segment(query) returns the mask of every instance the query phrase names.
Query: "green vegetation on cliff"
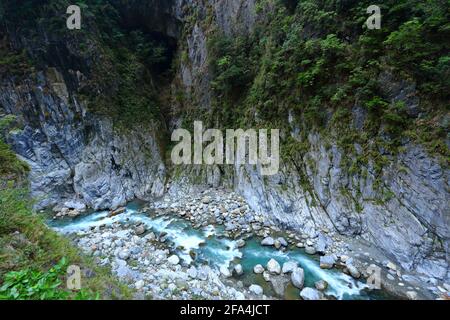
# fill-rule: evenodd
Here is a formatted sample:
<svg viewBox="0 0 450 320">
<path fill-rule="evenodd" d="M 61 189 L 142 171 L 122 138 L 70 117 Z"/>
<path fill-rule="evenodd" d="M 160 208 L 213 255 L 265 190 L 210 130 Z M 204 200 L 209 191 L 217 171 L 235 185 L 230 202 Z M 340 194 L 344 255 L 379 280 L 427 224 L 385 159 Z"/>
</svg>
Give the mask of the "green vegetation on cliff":
<svg viewBox="0 0 450 320">
<path fill-rule="evenodd" d="M 5 142 L 3 137 L 8 131 L 12 130 L 15 126 L 15 117 L 11 115 L 0 117 L 0 175 L 2 182 L 0 182 L 0 188 L 6 188 L 9 178 L 20 182 L 27 178 L 24 176 L 28 173 L 29 169 L 28 165 L 22 161 L 18 159 L 16 155 Z"/>
<path fill-rule="evenodd" d="M 368 7 L 373 4 L 369 1 L 307 0 L 257 0 L 256 4 L 257 18 L 252 30 L 244 30 L 235 24 L 237 32 L 226 33 L 216 25 L 213 8 L 200 24 L 207 39 L 210 85 L 212 93 L 211 109 L 184 107 L 197 104 L 196 100 L 182 95 L 180 104 L 184 106 L 179 116 L 184 120 L 184 127 L 192 127 L 192 121 L 202 119 L 210 128 L 282 128 L 281 154 L 286 165 L 297 168 L 304 190 L 313 190 L 307 172 L 316 170 L 314 161 L 309 160 L 308 152 L 312 151 L 309 136 L 318 132 L 325 147 L 338 146 L 341 152 L 341 169 L 357 187 L 364 184 L 369 175 L 374 181 L 372 185 L 377 192 L 376 202 L 381 204 L 392 198 L 392 192 L 385 187 L 385 170 L 411 144 L 420 144 L 445 167 L 449 166 L 450 80 L 450 14 L 448 1 L 385 1 L 381 4 L 382 20 L 381 30 L 369 30 L 366 25 Z M 342 196 L 355 203 L 354 210 L 361 211 L 361 193 L 349 194 L 342 185 Z M 185 46 L 180 56 L 185 64 L 191 49 Z M 194 23 L 186 25 L 184 33 L 187 37 L 193 33 Z M 399 174 L 403 167 L 397 166 Z"/>
<path fill-rule="evenodd" d="M 448 4 L 442 1 L 387 1 L 382 5 L 383 21 L 381 30 L 367 30 L 365 26 L 366 8 L 370 5 L 370 1 L 355 1 L 345 2 L 329 0 L 316 1 L 299 1 L 294 13 L 289 13 L 283 5 L 277 5 L 274 11 L 265 11 L 269 18 L 257 25 L 255 31 L 248 36 L 228 37 L 218 32 L 209 41 L 210 63 L 214 74 L 213 87 L 216 98 L 216 110 L 220 110 L 234 122 L 244 119 L 246 123 L 286 121 L 292 111 L 302 127 L 344 127 L 349 132 L 355 106 L 365 115 L 364 127 L 355 134 L 371 138 L 385 134 L 390 137 L 384 142 L 390 146 L 399 146 L 401 137 L 416 133 L 429 142 L 436 153 L 449 154 L 444 142 L 449 125 L 438 122 L 437 116 L 447 114 L 449 105 L 450 80 L 450 32 Z M 410 83 L 413 89 L 406 93 L 420 97 L 419 107 L 400 94 Z M 386 89 L 399 83 L 401 87 L 393 95 Z M 266 1 L 260 0 L 259 10 L 264 10 Z M 230 112 L 229 107 L 235 108 L 234 112 Z"/>
<path fill-rule="evenodd" d="M 260 0 L 257 7 L 259 14 L 265 16 L 249 35 L 228 37 L 217 30 L 209 41 L 210 64 L 213 74 L 212 88 L 215 94 L 213 113 L 207 116 L 215 124 L 223 127 L 243 124 L 247 126 L 278 125 L 288 130 L 299 128 L 304 142 L 310 131 L 318 131 L 338 142 L 348 155 L 355 155 L 355 143 L 364 147 L 364 156 L 357 159 L 345 159 L 350 167 L 360 167 L 373 159 L 377 168 L 382 168 L 385 155 L 395 155 L 407 141 L 419 142 L 448 165 L 449 151 L 447 144 L 449 128 L 450 74 L 450 15 L 448 1 L 385 1 L 382 6 L 382 30 L 368 30 L 364 24 L 369 15 L 365 12 L 371 1 L 284 1 L 269 10 L 270 1 Z M 283 144 L 286 155 L 304 150 L 303 143 L 287 137 Z"/>
</svg>

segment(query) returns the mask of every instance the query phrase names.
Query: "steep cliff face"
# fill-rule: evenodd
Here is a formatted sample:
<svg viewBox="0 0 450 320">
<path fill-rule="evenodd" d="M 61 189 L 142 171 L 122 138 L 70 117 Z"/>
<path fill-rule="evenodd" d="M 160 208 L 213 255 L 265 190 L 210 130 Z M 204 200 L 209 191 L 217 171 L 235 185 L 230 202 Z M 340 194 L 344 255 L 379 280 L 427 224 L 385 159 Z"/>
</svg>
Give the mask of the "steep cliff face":
<svg viewBox="0 0 450 320">
<path fill-rule="evenodd" d="M 137 127 L 125 133 L 115 130 L 110 119 L 90 114 L 85 107 L 76 97 L 70 96 L 62 75 L 55 68 L 50 68 L 45 72 L 37 72 L 36 79 L 30 78 L 19 84 L 12 81 L 5 83 L 0 91 L 0 102 L 6 112 L 15 115 L 22 123 L 22 129 L 10 133 L 8 140 L 15 150 L 31 167 L 30 181 L 32 194 L 36 200 L 36 209 L 69 206 L 82 207 L 86 205 L 95 209 L 115 208 L 135 198 L 148 199 L 153 195 L 161 195 L 164 189 L 165 169 L 156 140 L 155 132 L 149 127 Z"/>
<path fill-rule="evenodd" d="M 449 191 L 448 187 L 449 175 L 448 167 L 422 147 L 413 142 L 405 142 L 402 153 L 389 157 L 388 164 L 380 171 L 375 169 L 376 164 L 372 161 L 362 166 L 365 175 L 352 174 L 341 162 L 346 152 L 332 139 L 323 134 L 311 132 L 306 138 L 308 149 L 294 159 L 285 159 L 280 173 L 272 177 L 261 177 L 255 167 L 245 166 L 233 170 L 229 168 L 187 168 L 184 175 L 177 175 L 180 185 L 186 186 L 186 176 L 189 183 L 226 184 L 231 185 L 242 194 L 255 210 L 264 213 L 267 219 L 280 226 L 295 230 L 301 230 L 317 236 L 329 230 L 351 237 L 361 237 L 381 249 L 400 263 L 405 270 L 416 270 L 430 277 L 449 280 L 450 239 Z M 179 76 L 189 98 L 205 109 L 211 109 L 211 75 L 208 66 L 208 35 L 219 30 L 232 37 L 251 32 L 257 21 L 267 19 L 268 13 L 262 9 L 257 16 L 254 1 L 213 1 L 202 5 L 211 9 L 214 20 L 213 26 L 198 21 L 187 30 L 184 47 L 188 57 L 181 61 Z M 407 81 L 398 81 L 388 73 L 381 73 L 380 77 L 385 96 L 393 102 L 401 101 L 405 103 L 409 113 L 417 115 L 420 111 L 421 104 L 414 85 Z M 353 111 L 352 125 L 357 130 L 361 130 L 366 117 L 365 111 L 356 105 Z M 290 114 L 284 121 L 290 124 L 290 135 L 300 142 L 302 127 Z M 350 156 L 354 160 L 363 154 L 367 147 L 355 143 L 356 154 Z"/>
<path fill-rule="evenodd" d="M 1 75 L 0 104 L 2 112 L 16 116 L 19 129 L 11 132 L 7 139 L 14 149 L 31 167 L 30 186 L 32 194 L 36 200 L 36 209 L 69 207 L 103 209 L 116 208 L 136 198 L 148 199 L 163 194 L 166 172 L 163 157 L 164 126 L 154 106 L 157 102 L 150 92 L 154 91 L 157 74 L 164 71 L 163 67 L 151 69 L 154 60 L 142 62 L 125 47 L 102 38 L 101 28 L 105 28 L 108 36 L 126 36 L 121 33 L 135 30 L 133 26 L 120 26 L 122 18 L 115 20 L 114 7 L 109 7 L 109 15 L 99 22 L 88 15 L 84 16 L 83 27 L 87 30 L 72 33 L 65 29 L 65 4 L 55 3 L 56 9 L 44 2 L 41 7 L 26 3 L 16 8 L 14 3 L 5 2 L 6 17 L 1 33 L 1 51 L 7 56 L 18 57 L 23 70 L 12 70 L 9 65 Z M 171 39 L 176 36 L 176 25 L 164 16 L 168 6 L 161 0 L 156 11 L 149 11 L 167 23 L 164 27 L 160 24 L 141 26 L 143 31 L 138 30 L 136 37 L 147 37 L 152 44 L 166 45 L 168 59 L 170 59 Z M 144 51 L 161 65 L 171 64 L 151 51 Z M 26 24 L 20 24 L 15 15 L 28 14 Z M 119 8 L 125 17 L 133 14 L 126 6 Z M 30 60 L 15 52 L 26 52 Z M 45 20 L 53 17 L 54 25 Z M 102 5 L 91 10 L 104 10 Z"/>
<path fill-rule="evenodd" d="M 31 189 L 37 200 L 37 208 L 86 205 L 95 209 L 114 208 L 135 198 L 146 199 L 163 194 L 169 174 L 164 163 L 165 151 L 161 133 L 167 122 L 169 129 L 181 126 L 191 116 L 208 114 L 218 102 L 211 67 L 211 50 L 208 46 L 211 37 L 219 32 L 230 38 L 254 34 L 260 23 L 271 19 L 271 13 L 281 9 L 279 2 L 244 0 L 211 0 L 205 1 L 175 0 L 171 1 L 127 2 L 110 1 L 122 17 L 125 29 L 142 28 L 154 36 L 165 38 L 177 50 L 173 75 L 161 77 L 152 76 L 150 82 L 165 82 L 160 92 L 169 95 L 160 111 L 166 123 L 159 119 L 152 123 L 129 123 L 127 130 L 117 129 L 115 117 L 93 111 L 92 101 L 85 99 L 83 92 L 103 89 L 94 71 L 105 52 L 89 46 L 90 55 L 60 61 L 47 56 L 36 72 L 22 79 L 12 76 L 4 77 L 0 89 L 0 105 L 5 113 L 15 114 L 22 123 L 22 130 L 11 132 L 7 140 L 17 153 L 31 165 Z M 358 173 L 352 173 L 342 160 L 348 157 L 355 161 L 368 150 L 363 144 L 352 143 L 355 154 L 350 155 L 333 137 L 320 130 L 307 129 L 292 113 L 281 115 L 281 122 L 287 124 L 282 135 L 306 146 L 302 151 L 283 159 L 280 173 L 272 177 L 261 177 L 253 166 L 177 168 L 170 191 L 175 193 L 178 187 L 189 187 L 194 184 L 231 185 L 243 195 L 255 210 L 265 214 L 266 218 L 279 226 L 316 235 L 337 233 L 351 237 L 359 236 L 378 247 L 398 261 L 407 270 L 415 270 L 438 279 L 450 279 L 448 262 L 450 258 L 449 173 L 448 166 L 415 141 L 405 141 L 397 155 L 385 154 L 385 164 L 381 170 L 373 160 L 358 164 Z M 384 95 L 389 102 L 403 101 L 411 115 L 420 113 L 421 102 L 413 84 L 407 81 L 396 81 L 387 72 L 379 75 L 387 84 Z M 366 112 L 356 103 L 353 107 L 351 125 L 362 134 Z M 8 32 L 15 46 L 36 53 L 17 28 Z M 318 35 L 312 28 L 303 28 L 303 36 Z M 268 48 L 273 40 L 255 38 Z M 262 75 L 258 81 L 263 82 L 267 79 Z M 64 43 L 72 43 L 73 39 L 65 39 Z"/>
<path fill-rule="evenodd" d="M 304 230 L 312 235 L 317 235 L 326 230 L 334 230 L 339 233 L 351 237 L 359 236 L 380 248 L 401 263 L 405 270 L 417 270 L 427 275 L 441 279 L 448 278 L 449 244 L 449 218 L 446 213 L 448 206 L 448 197 L 444 191 L 448 180 L 448 172 L 443 169 L 419 147 L 411 145 L 399 159 L 383 171 L 383 184 L 392 191 L 390 199 L 381 204 L 376 201 L 378 194 L 374 188 L 375 174 L 370 171 L 364 181 L 349 175 L 340 165 L 341 152 L 335 147 L 328 149 L 321 143 L 320 135 L 310 135 L 312 150 L 308 152 L 298 165 L 303 167 L 299 169 L 291 166 L 285 167 L 282 173 L 269 179 L 261 178 L 253 168 L 242 168 L 236 172 L 235 186 L 249 201 L 256 208 L 277 224 L 296 230 Z M 306 188 L 302 186 L 305 178 L 311 184 Z M 360 201 L 358 209 L 353 201 Z M 306 177 L 301 176 L 302 172 L 306 172 Z M 312 161 L 315 165 L 306 165 Z M 404 169 L 399 172 L 399 165 Z M 344 187 L 346 192 L 341 192 Z"/>
</svg>

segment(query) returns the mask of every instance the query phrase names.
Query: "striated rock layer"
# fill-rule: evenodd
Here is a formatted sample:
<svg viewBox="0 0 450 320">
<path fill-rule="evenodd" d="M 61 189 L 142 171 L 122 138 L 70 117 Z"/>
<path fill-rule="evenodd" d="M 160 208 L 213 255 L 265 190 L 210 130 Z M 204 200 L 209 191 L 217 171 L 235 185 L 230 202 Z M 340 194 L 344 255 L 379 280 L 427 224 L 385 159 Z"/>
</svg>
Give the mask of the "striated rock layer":
<svg viewBox="0 0 450 320">
<path fill-rule="evenodd" d="M 86 112 L 85 108 L 74 98 L 70 101 L 66 85 L 60 73 L 51 67 L 46 73 L 39 72 L 36 80 L 29 79 L 19 86 L 11 82 L 3 85 L 0 90 L 0 103 L 7 113 L 15 115 L 24 122 L 23 129 L 11 132 L 8 139 L 14 149 L 31 167 L 30 179 L 32 196 L 36 199 L 36 209 L 64 207 L 66 202 L 83 203 L 96 210 L 114 208 L 136 198 L 146 199 L 163 194 L 165 179 L 165 167 L 161 159 L 159 147 L 156 142 L 155 133 L 151 128 L 135 128 L 125 133 L 115 131 L 111 119 L 95 116 Z"/>
</svg>

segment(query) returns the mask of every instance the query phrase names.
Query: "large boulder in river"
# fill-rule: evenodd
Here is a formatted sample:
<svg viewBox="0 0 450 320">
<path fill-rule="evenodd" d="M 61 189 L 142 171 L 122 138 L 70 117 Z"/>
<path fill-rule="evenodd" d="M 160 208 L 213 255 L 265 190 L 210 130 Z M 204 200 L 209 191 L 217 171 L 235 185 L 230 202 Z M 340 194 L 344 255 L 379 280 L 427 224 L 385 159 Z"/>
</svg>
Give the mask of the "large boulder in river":
<svg viewBox="0 0 450 320">
<path fill-rule="evenodd" d="M 256 295 L 262 295 L 263 293 L 263 288 L 261 286 L 257 285 L 252 285 L 249 287 L 249 291 L 255 294 Z"/>
<path fill-rule="evenodd" d="M 281 243 L 277 240 L 275 240 L 274 245 L 274 246 L 276 249 L 280 249 L 282 247 Z"/>
<path fill-rule="evenodd" d="M 279 263 L 276 260 L 272 259 L 267 263 L 267 269 L 270 273 L 275 274 L 281 274 L 281 267 Z"/>
<path fill-rule="evenodd" d="M 241 276 L 244 272 L 243 273 L 243 268 L 241 264 L 237 264 L 236 266 L 235 264 L 234 271 L 237 274 L 235 275 Z"/>
<path fill-rule="evenodd" d="M 325 269 L 332 269 L 334 266 L 336 262 L 336 257 L 332 255 L 330 256 L 324 256 L 320 257 L 320 268 Z"/>
<path fill-rule="evenodd" d="M 347 266 L 346 267 L 349 273 L 353 278 L 358 279 L 361 277 L 361 274 L 359 270 L 355 266 L 351 264 L 347 264 Z"/>
<path fill-rule="evenodd" d="M 167 261 L 172 265 L 178 265 L 180 261 L 179 257 L 176 255 L 171 255 L 173 256 L 169 257 Z"/>
<path fill-rule="evenodd" d="M 287 287 L 289 283 L 289 279 L 284 276 L 280 275 L 278 276 L 271 276 L 269 281 L 270 281 L 275 292 L 279 297 L 284 297 L 285 292 Z"/>
<path fill-rule="evenodd" d="M 109 217 L 114 217 L 121 214 L 126 212 L 126 208 L 124 207 L 120 208 L 116 209 L 118 210 L 114 210 L 109 213 Z"/>
<path fill-rule="evenodd" d="M 262 240 L 261 245 L 264 246 L 274 246 L 275 242 L 275 240 L 271 237 L 266 237 L 266 238 Z"/>
<path fill-rule="evenodd" d="M 315 284 L 316 289 L 320 291 L 323 291 L 327 290 L 328 286 L 328 283 L 326 281 L 322 280 L 318 281 Z"/>
<path fill-rule="evenodd" d="M 232 275 L 228 267 L 224 265 L 220 267 L 220 273 L 226 278 L 230 278 Z"/>
<path fill-rule="evenodd" d="M 246 241 L 242 239 L 240 239 L 236 241 L 236 244 L 237 248 L 241 248 L 245 247 L 246 243 Z"/>
<path fill-rule="evenodd" d="M 311 246 L 307 246 L 305 249 L 305 252 L 310 255 L 315 255 L 317 252 L 315 248 Z"/>
<path fill-rule="evenodd" d="M 280 246 L 287 247 L 288 247 L 288 242 L 282 237 L 280 237 L 276 240 L 282 245 Z"/>
<path fill-rule="evenodd" d="M 299 265 L 295 262 L 293 261 L 289 261 L 284 263 L 282 269 L 282 273 L 286 274 L 287 273 L 292 273 L 298 266 Z"/>
<path fill-rule="evenodd" d="M 301 298 L 304 300 L 322 300 L 324 297 L 323 293 L 315 289 L 311 288 L 304 288 L 300 293 Z"/>
<path fill-rule="evenodd" d="M 255 266 L 253 270 L 255 274 L 262 274 L 265 270 L 263 266 L 259 264 Z"/>
<path fill-rule="evenodd" d="M 144 224 L 142 224 L 138 225 L 135 229 L 136 236 L 137 235 L 142 235 L 146 232 L 146 228 Z"/>
<path fill-rule="evenodd" d="M 302 289 L 304 285 L 304 271 L 302 268 L 296 267 L 291 274 L 291 281 L 294 286 L 299 289 Z"/>
</svg>

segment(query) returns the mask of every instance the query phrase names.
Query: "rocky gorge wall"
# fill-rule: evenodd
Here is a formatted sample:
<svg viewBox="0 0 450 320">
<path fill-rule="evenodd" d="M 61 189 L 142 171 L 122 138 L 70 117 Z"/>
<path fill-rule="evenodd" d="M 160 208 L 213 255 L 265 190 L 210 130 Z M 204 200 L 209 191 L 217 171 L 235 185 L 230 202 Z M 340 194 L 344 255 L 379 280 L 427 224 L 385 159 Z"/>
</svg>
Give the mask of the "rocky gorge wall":
<svg viewBox="0 0 450 320">
<path fill-rule="evenodd" d="M 187 168 L 178 172 L 169 190 L 176 193 L 182 190 L 194 190 L 191 185 L 229 186 L 245 198 L 253 210 L 263 214 L 266 220 L 288 230 L 299 230 L 311 236 L 331 240 L 330 236 L 336 233 L 352 238 L 363 239 L 383 251 L 387 256 L 396 261 L 407 271 L 417 271 L 427 277 L 446 280 L 449 276 L 448 264 L 449 258 L 449 233 L 448 198 L 446 191 L 449 171 L 444 169 L 419 146 L 412 145 L 399 158 L 383 171 L 382 181 L 385 189 L 392 192 L 387 200 L 379 202 L 379 192 L 375 187 L 376 176 L 369 168 L 367 177 L 351 176 L 346 169 L 341 167 L 340 158 L 343 154 L 336 145 L 330 149 L 325 147 L 318 134 L 310 134 L 311 150 L 295 163 L 282 163 L 279 174 L 269 177 L 261 176 L 257 167 L 248 165 L 234 168 Z"/>
<path fill-rule="evenodd" d="M 55 68 L 50 68 L 45 72 L 37 72 L 37 79 L 30 78 L 19 84 L 12 81 L 4 83 L 0 90 L 0 102 L 5 112 L 16 116 L 21 123 L 20 128 L 9 134 L 8 141 L 19 156 L 31 166 L 30 185 L 32 195 L 36 200 L 35 209 L 68 207 L 78 209 L 93 208 L 97 210 L 115 208 L 137 198 L 146 199 L 163 193 L 166 174 L 154 133 L 150 127 L 136 128 L 124 134 L 115 130 L 111 119 L 90 114 L 76 97 L 69 95 L 66 84 L 61 74 Z"/>
<path fill-rule="evenodd" d="M 285 167 L 282 173 L 266 180 L 258 175 L 256 170 L 249 168 L 242 168 L 236 171 L 236 187 L 245 197 L 253 207 L 264 213 L 277 224 L 292 229 L 304 230 L 315 236 L 329 229 L 350 237 L 362 237 L 393 257 L 407 270 L 416 270 L 429 276 L 444 279 L 448 278 L 449 244 L 449 218 L 447 214 L 448 198 L 444 193 L 449 173 L 444 170 L 419 147 L 411 146 L 400 158 L 397 163 L 393 164 L 383 172 L 383 183 L 392 193 L 391 198 L 383 203 L 376 202 L 378 193 L 374 188 L 375 175 L 369 171 L 367 178 L 363 180 L 359 177 L 351 177 L 340 166 L 340 150 L 334 146 L 329 151 L 320 143 L 320 136 L 312 135 L 313 149 L 306 154 L 304 163 L 316 163 L 312 167 L 307 165 L 299 172 L 305 172 L 310 185 L 307 189 L 301 187 L 303 178 L 294 167 Z M 355 206 L 354 199 L 358 199 L 359 194 L 359 208 Z M 407 171 L 399 171 L 399 164 Z M 344 187 L 346 192 L 341 192 Z"/>
<path fill-rule="evenodd" d="M 179 169 L 172 177 L 171 192 L 195 184 L 230 185 L 242 194 L 255 211 L 262 212 L 271 222 L 286 228 L 322 236 L 335 232 L 352 237 L 361 237 L 384 251 L 408 270 L 415 270 L 433 278 L 450 280 L 449 262 L 450 258 L 449 171 L 420 146 L 412 143 L 378 175 L 369 164 L 366 177 L 349 174 L 341 164 L 343 152 L 334 141 L 327 141 L 318 133 L 311 132 L 308 136 L 309 150 L 299 158 L 284 162 L 278 175 L 267 177 L 260 176 L 255 168 L 247 166 L 237 168 L 223 167 Z M 115 130 L 112 120 L 107 117 L 92 114 L 71 90 L 62 72 L 50 67 L 23 81 L 8 78 L 0 87 L 0 104 L 5 113 L 16 115 L 23 123 L 23 128 L 10 133 L 8 140 L 15 150 L 31 167 L 30 181 L 32 194 L 37 200 L 36 208 L 70 207 L 115 208 L 135 198 L 146 199 L 163 194 L 169 176 L 157 130 L 153 126 L 133 127 L 125 133 Z M 186 53 L 184 59 L 179 60 L 171 87 L 183 90 L 194 107 L 209 110 L 212 102 L 211 77 L 208 65 L 208 36 L 213 28 L 218 28 L 229 35 L 250 32 L 258 19 L 264 19 L 264 13 L 256 14 L 256 3 L 252 0 L 214 0 L 204 1 L 174 0 L 158 7 L 164 12 L 160 16 L 170 16 L 169 22 L 156 30 L 177 38 L 179 51 Z M 384 189 L 390 192 L 389 200 L 378 202 L 379 192 L 374 185 L 381 179 Z M 182 117 L 169 118 L 170 130 L 180 125 Z M 295 137 L 299 128 L 293 123 L 291 134 Z M 181 107 L 172 102 L 168 109 L 177 110 Z M 212 21 L 206 22 L 206 17 L 212 17 Z M 184 26 L 180 32 L 178 24 Z M 149 29 L 156 27 L 149 23 Z"/>
<path fill-rule="evenodd" d="M 255 167 L 245 166 L 234 169 L 228 168 L 186 168 L 185 174 L 176 174 L 182 186 L 186 181 L 214 185 L 224 184 L 233 186 L 245 198 L 255 211 L 264 213 L 267 219 L 280 226 L 294 230 L 300 230 L 316 236 L 330 230 L 351 237 L 361 237 L 381 249 L 398 262 L 407 271 L 415 270 L 432 278 L 449 279 L 450 240 L 449 189 L 449 170 L 419 145 L 410 142 L 398 157 L 390 159 L 390 163 L 379 176 L 375 171 L 372 163 L 366 168 L 368 173 L 366 177 L 352 175 L 340 164 L 344 151 L 333 141 L 327 141 L 318 133 L 310 133 L 308 137 L 310 149 L 302 158 L 284 163 L 279 174 L 271 177 L 262 177 Z M 179 78 L 187 93 L 194 96 L 200 107 L 209 108 L 211 92 L 209 85 L 207 37 L 209 27 L 196 22 L 186 35 L 188 60 L 181 62 Z M 215 18 L 215 26 L 228 35 L 250 32 L 258 19 L 264 19 L 264 12 L 258 16 L 255 12 L 255 1 L 209 1 Z M 393 83 L 386 89 L 393 100 L 408 100 L 412 110 L 418 107 L 418 99 L 406 84 Z M 386 201 L 378 201 L 380 192 L 375 185 L 380 181 L 390 195 Z M 355 127 L 363 115 L 355 107 Z M 290 133 L 295 138 L 300 129 L 294 124 Z M 356 145 L 356 149 L 363 153 L 363 146 Z"/>
</svg>

